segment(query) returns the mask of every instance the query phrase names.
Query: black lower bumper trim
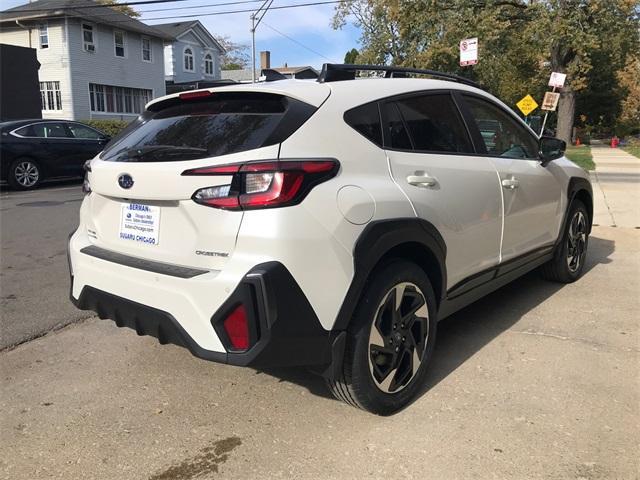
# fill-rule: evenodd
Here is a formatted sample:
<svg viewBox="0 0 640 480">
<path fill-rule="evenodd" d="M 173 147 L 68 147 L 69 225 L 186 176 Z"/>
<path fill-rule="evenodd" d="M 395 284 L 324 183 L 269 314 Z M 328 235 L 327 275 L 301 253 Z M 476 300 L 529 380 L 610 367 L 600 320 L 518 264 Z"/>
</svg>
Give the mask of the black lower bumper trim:
<svg viewBox="0 0 640 480">
<path fill-rule="evenodd" d="M 213 352 L 200 347 L 173 316 L 167 312 L 88 286 L 83 287 L 78 301 L 72 297 L 73 302 L 79 309 L 95 311 L 100 318 L 112 319 L 118 326 L 131 328 L 141 335 L 149 335 L 157 338 L 161 344 L 170 343 L 185 347 L 195 356 L 203 359 L 236 365 L 258 367 L 330 365 L 332 356 L 332 343 L 336 333 L 323 329 L 309 302 L 287 269 L 278 262 L 269 262 L 257 266 L 249 272 L 223 305 L 212 317 L 212 334 L 216 333 L 225 345 L 229 345 L 222 324 L 227 315 L 241 302 L 245 307 L 252 327 L 252 347 L 244 352 Z"/>
</svg>

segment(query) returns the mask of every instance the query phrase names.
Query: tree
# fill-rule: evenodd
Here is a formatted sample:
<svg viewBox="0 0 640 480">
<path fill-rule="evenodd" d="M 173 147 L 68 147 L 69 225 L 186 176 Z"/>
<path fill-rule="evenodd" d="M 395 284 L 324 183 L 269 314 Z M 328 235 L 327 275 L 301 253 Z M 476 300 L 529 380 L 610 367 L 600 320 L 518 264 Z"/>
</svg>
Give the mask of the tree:
<svg viewBox="0 0 640 480">
<path fill-rule="evenodd" d="M 118 6 L 114 6 L 110 7 L 110 8 L 126 15 L 133 18 L 138 18 L 141 14 L 129 5 L 120 5 Z M 110 4 L 117 3 L 117 0 L 96 0 L 101 4 Z"/>
<path fill-rule="evenodd" d="M 234 42 L 227 36 L 216 37 L 216 39 L 225 50 L 225 54 L 221 57 L 221 66 L 222 70 L 239 70 L 247 68 L 250 64 L 251 60 L 248 52 L 249 46 L 242 44 L 238 44 Z"/>
<path fill-rule="evenodd" d="M 557 118 L 559 137 L 570 142 L 575 117 L 576 95 L 588 88 L 594 57 L 606 58 L 614 72 L 621 68 L 630 53 L 638 49 L 639 11 L 637 0 L 526 0 L 350 0 L 336 6 L 333 24 L 338 29 L 351 19 L 361 30 L 361 47 L 359 58 L 370 62 L 448 71 L 472 78 L 512 105 L 527 92 L 541 100 L 550 72 L 557 71 L 568 73 L 568 81 L 562 92 Z M 459 67 L 458 60 L 460 39 L 479 36 L 480 62 L 473 67 Z"/>
<path fill-rule="evenodd" d="M 640 133 L 640 55 L 633 58 L 618 74 L 618 78 L 621 85 L 625 91 L 626 95 L 621 104 L 621 113 L 618 120 L 618 124 L 623 134 L 627 131 L 630 133 Z"/>
<path fill-rule="evenodd" d="M 345 54 L 344 61 L 345 64 L 355 64 L 357 60 L 359 53 L 357 49 L 353 48 Z"/>
</svg>

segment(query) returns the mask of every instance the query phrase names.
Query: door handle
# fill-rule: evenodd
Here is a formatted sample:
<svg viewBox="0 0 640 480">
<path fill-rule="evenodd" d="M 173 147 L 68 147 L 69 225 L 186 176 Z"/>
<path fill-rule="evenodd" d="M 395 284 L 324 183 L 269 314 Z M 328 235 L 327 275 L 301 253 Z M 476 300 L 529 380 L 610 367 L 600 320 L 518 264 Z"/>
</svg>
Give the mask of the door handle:
<svg viewBox="0 0 640 480">
<path fill-rule="evenodd" d="M 510 179 L 503 179 L 501 182 L 503 188 L 509 189 L 513 190 L 519 187 L 519 182 L 516 178 L 512 178 Z"/>
<path fill-rule="evenodd" d="M 407 176 L 407 182 L 411 185 L 418 187 L 425 188 L 433 187 L 438 183 L 436 178 L 432 177 L 428 175 L 423 172 L 414 172 L 414 174 Z"/>
</svg>

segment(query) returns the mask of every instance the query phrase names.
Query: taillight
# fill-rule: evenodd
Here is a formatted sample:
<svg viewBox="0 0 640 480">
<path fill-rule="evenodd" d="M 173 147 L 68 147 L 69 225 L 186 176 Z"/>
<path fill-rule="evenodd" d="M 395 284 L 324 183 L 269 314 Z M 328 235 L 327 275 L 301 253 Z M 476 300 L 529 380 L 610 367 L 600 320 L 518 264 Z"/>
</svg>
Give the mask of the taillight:
<svg viewBox="0 0 640 480">
<path fill-rule="evenodd" d="M 236 307 L 227 317 L 222 324 L 229 339 L 231 346 L 234 350 L 247 350 L 249 347 L 250 341 L 248 321 L 245 307 L 241 304 Z"/>
<path fill-rule="evenodd" d="M 192 176 L 232 176 L 231 182 L 226 185 L 201 188 L 193 194 L 192 199 L 202 205 L 229 210 L 243 210 L 289 206 L 300 203 L 314 186 L 335 176 L 339 169 L 339 161 L 332 159 L 320 160 L 268 161 L 241 164 L 204 167 L 184 171 L 181 175 Z"/>
</svg>

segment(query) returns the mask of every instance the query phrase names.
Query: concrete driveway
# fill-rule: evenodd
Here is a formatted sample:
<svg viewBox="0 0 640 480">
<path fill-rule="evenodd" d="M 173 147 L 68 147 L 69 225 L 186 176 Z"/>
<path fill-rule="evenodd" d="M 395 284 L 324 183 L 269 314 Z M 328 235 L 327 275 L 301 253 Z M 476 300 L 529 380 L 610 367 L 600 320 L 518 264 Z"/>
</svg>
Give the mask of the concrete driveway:
<svg viewBox="0 0 640 480">
<path fill-rule="evenodd" d="M 634 229 L 595 227 L 591 238 L 588 271 L 579 282 L 565 286 L 545 282 L 534 272 L 442 322 L 429 383 L 422 397 L 406 410 L 390 418 L 375 417 L 330 399 L 321 380 L 299 369 L 263 372 L 203 362 L 179 347 L 158 345 L 154 340 L 94 318 L 1 353 L 2 387 L 0 406 L 2 413 L 0 478 L 164 479 L 273 478 L 483 478 L 578 478 L 583 479 L 638 478 L 640 403 L 638 329 L 640 258 L 640 232 Z"/>
</svg>

